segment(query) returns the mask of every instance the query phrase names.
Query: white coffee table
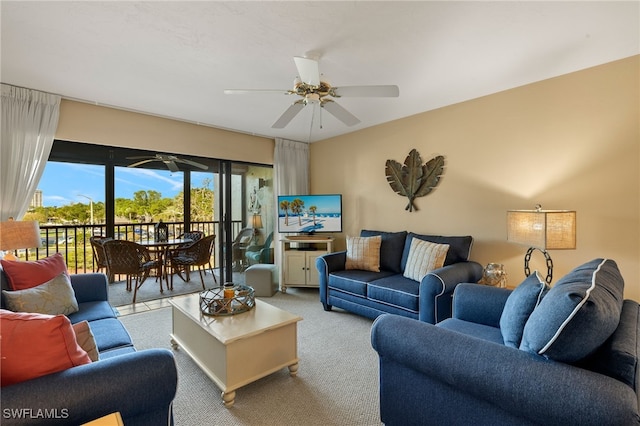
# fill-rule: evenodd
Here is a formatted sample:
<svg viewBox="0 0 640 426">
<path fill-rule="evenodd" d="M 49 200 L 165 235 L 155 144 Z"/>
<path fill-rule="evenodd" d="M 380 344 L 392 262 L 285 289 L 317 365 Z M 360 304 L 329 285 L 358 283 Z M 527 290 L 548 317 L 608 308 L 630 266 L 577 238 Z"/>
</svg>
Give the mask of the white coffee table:
<svg viewBox="0 0 640 426">
<path fill-rule="evenodd" d="M 302 318 L 258 300 L 250 311 L 229 316 L 209 316 L 201 313 L 199 303 L 199 293 L 172 299 L 173 331 L 171 335 L 171 342 L 174 349 L 181 347 L 221 390 L 223 403 L 227 407 L 233 405 L 237 389 L 283 368 L 288 367 L 290 374 L 295 377 L 298 369 L 297 346 L 297 324 Z"/>
</svg>

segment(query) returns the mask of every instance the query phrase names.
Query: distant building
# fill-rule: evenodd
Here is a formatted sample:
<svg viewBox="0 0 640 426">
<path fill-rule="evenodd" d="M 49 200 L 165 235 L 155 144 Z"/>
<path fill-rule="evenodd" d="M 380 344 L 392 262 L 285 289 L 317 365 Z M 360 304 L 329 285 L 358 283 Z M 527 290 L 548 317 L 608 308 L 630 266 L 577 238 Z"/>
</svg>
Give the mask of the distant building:
<svg viewBox="0 0 640 426">
<path fill-rule="evenodd" d="M 42 190 L 37 189 L 35 192 L 33 197 L 29 208 L 32 209 L 36 208 L 44 206 L 43 205 L 43 195 Z"/>
</svg>

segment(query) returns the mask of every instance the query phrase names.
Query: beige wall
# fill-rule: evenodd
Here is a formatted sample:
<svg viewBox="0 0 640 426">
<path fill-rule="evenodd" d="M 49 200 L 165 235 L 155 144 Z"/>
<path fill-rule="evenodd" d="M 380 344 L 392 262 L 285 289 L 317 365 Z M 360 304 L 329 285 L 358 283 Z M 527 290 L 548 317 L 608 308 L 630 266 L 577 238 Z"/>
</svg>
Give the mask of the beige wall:
<svg viewBox="0 0 640 426">
<path fill-rule="evenodd" d="M 164 118 L 67 100 L 62 100 L 59 123 L 56 135 L 57 139 L 90 143 L 112 146 L 146 149 L 169 153 L 188 154 L 206 157 L 273 165 L 274 140 Z"/>
<path fill-rule="evenodd" d="M 640 300 L 640 114 L 639 56 L 630 58 L 399 120 L 311 145 L 311 188 L 313 193 L 343 193 L 345 233 L 338 236 L 338 248 L 344 248 L 344 236 L 358 234 L 360 229 L 407 230 L 422 233 L 475 236 L 471 258 L 485 265 L 490 262 L 504 263 L 509 276 L 509 286 L 515 286 L 524 278 L 523 261 L 526 247 L 506 242 L 506 210 L 511 209 L 532 209 L 538 202 L 546 209 L 571 209 L 577 211 L 577 250 L 550 251 L 554 264 L 554 282 L 579 264 L 597 257 L 612 258 L 618 263 L 626 282 L 625 297 Z M 446 156 L 446 171 L 435 192 L 416 200 L 419 212 L 405 212 L 406 198 L 393 193 L 385 179 L 385 161 L 390 158 L 402 162 L 412 148 L 417 148 L 424 162 L 436 155 Z M 546 272 L 544 257 L 537 251 L 532 258 L 532 268 Z"/>
</svg>

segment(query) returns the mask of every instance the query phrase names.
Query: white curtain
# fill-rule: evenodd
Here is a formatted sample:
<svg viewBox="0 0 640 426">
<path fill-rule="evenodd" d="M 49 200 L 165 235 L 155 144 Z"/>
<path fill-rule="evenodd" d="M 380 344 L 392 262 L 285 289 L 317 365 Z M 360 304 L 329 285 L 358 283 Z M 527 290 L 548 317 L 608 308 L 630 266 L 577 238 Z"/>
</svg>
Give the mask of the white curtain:
<svg viewBox="0 0 640 426">
<path fill-rule="evenodd" d="M 299 142 L 277 138 L 275 139 L 274 163 L 274 204 L 278 210 L 277 195 L 304 195 L 309 193 L 309 147 L 307 143 Z M 274 231 L 275 260 L 277 265 L 281 265 L 281 251 L 280 236 L 277 232 L 277 222 Z"/>
<path fill-rule="evenodd" d="M 0 159 L 0 221 L 5 221 L 12 217 L 18 220 L 22 218 L 28 209 L 47 162 L 52 146 L 59 119 L 60 96 L 2 84 L 1 89 L 1 112 Z"/>
</svg>

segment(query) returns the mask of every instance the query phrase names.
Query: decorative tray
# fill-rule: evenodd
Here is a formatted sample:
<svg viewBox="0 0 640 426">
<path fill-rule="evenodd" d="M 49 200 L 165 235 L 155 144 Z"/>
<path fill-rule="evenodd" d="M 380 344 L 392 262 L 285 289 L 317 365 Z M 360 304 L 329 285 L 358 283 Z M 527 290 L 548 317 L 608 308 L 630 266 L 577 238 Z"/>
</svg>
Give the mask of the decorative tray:
<svg viewBox="0 0 640 426">
<path fill-rule="evenodd" d="M 252 287 L 244 285 L 234 285 L 233 288 L 220 286 L 220 287 L 204 291 L 200 293 L 200 308 L 203 314 L 216 316 L 231 315 L 247 312 L 255 306 L 255 293 Z M 225 291 L 233 290 L 233 297 L 225 297 Z"/>
</svg>

